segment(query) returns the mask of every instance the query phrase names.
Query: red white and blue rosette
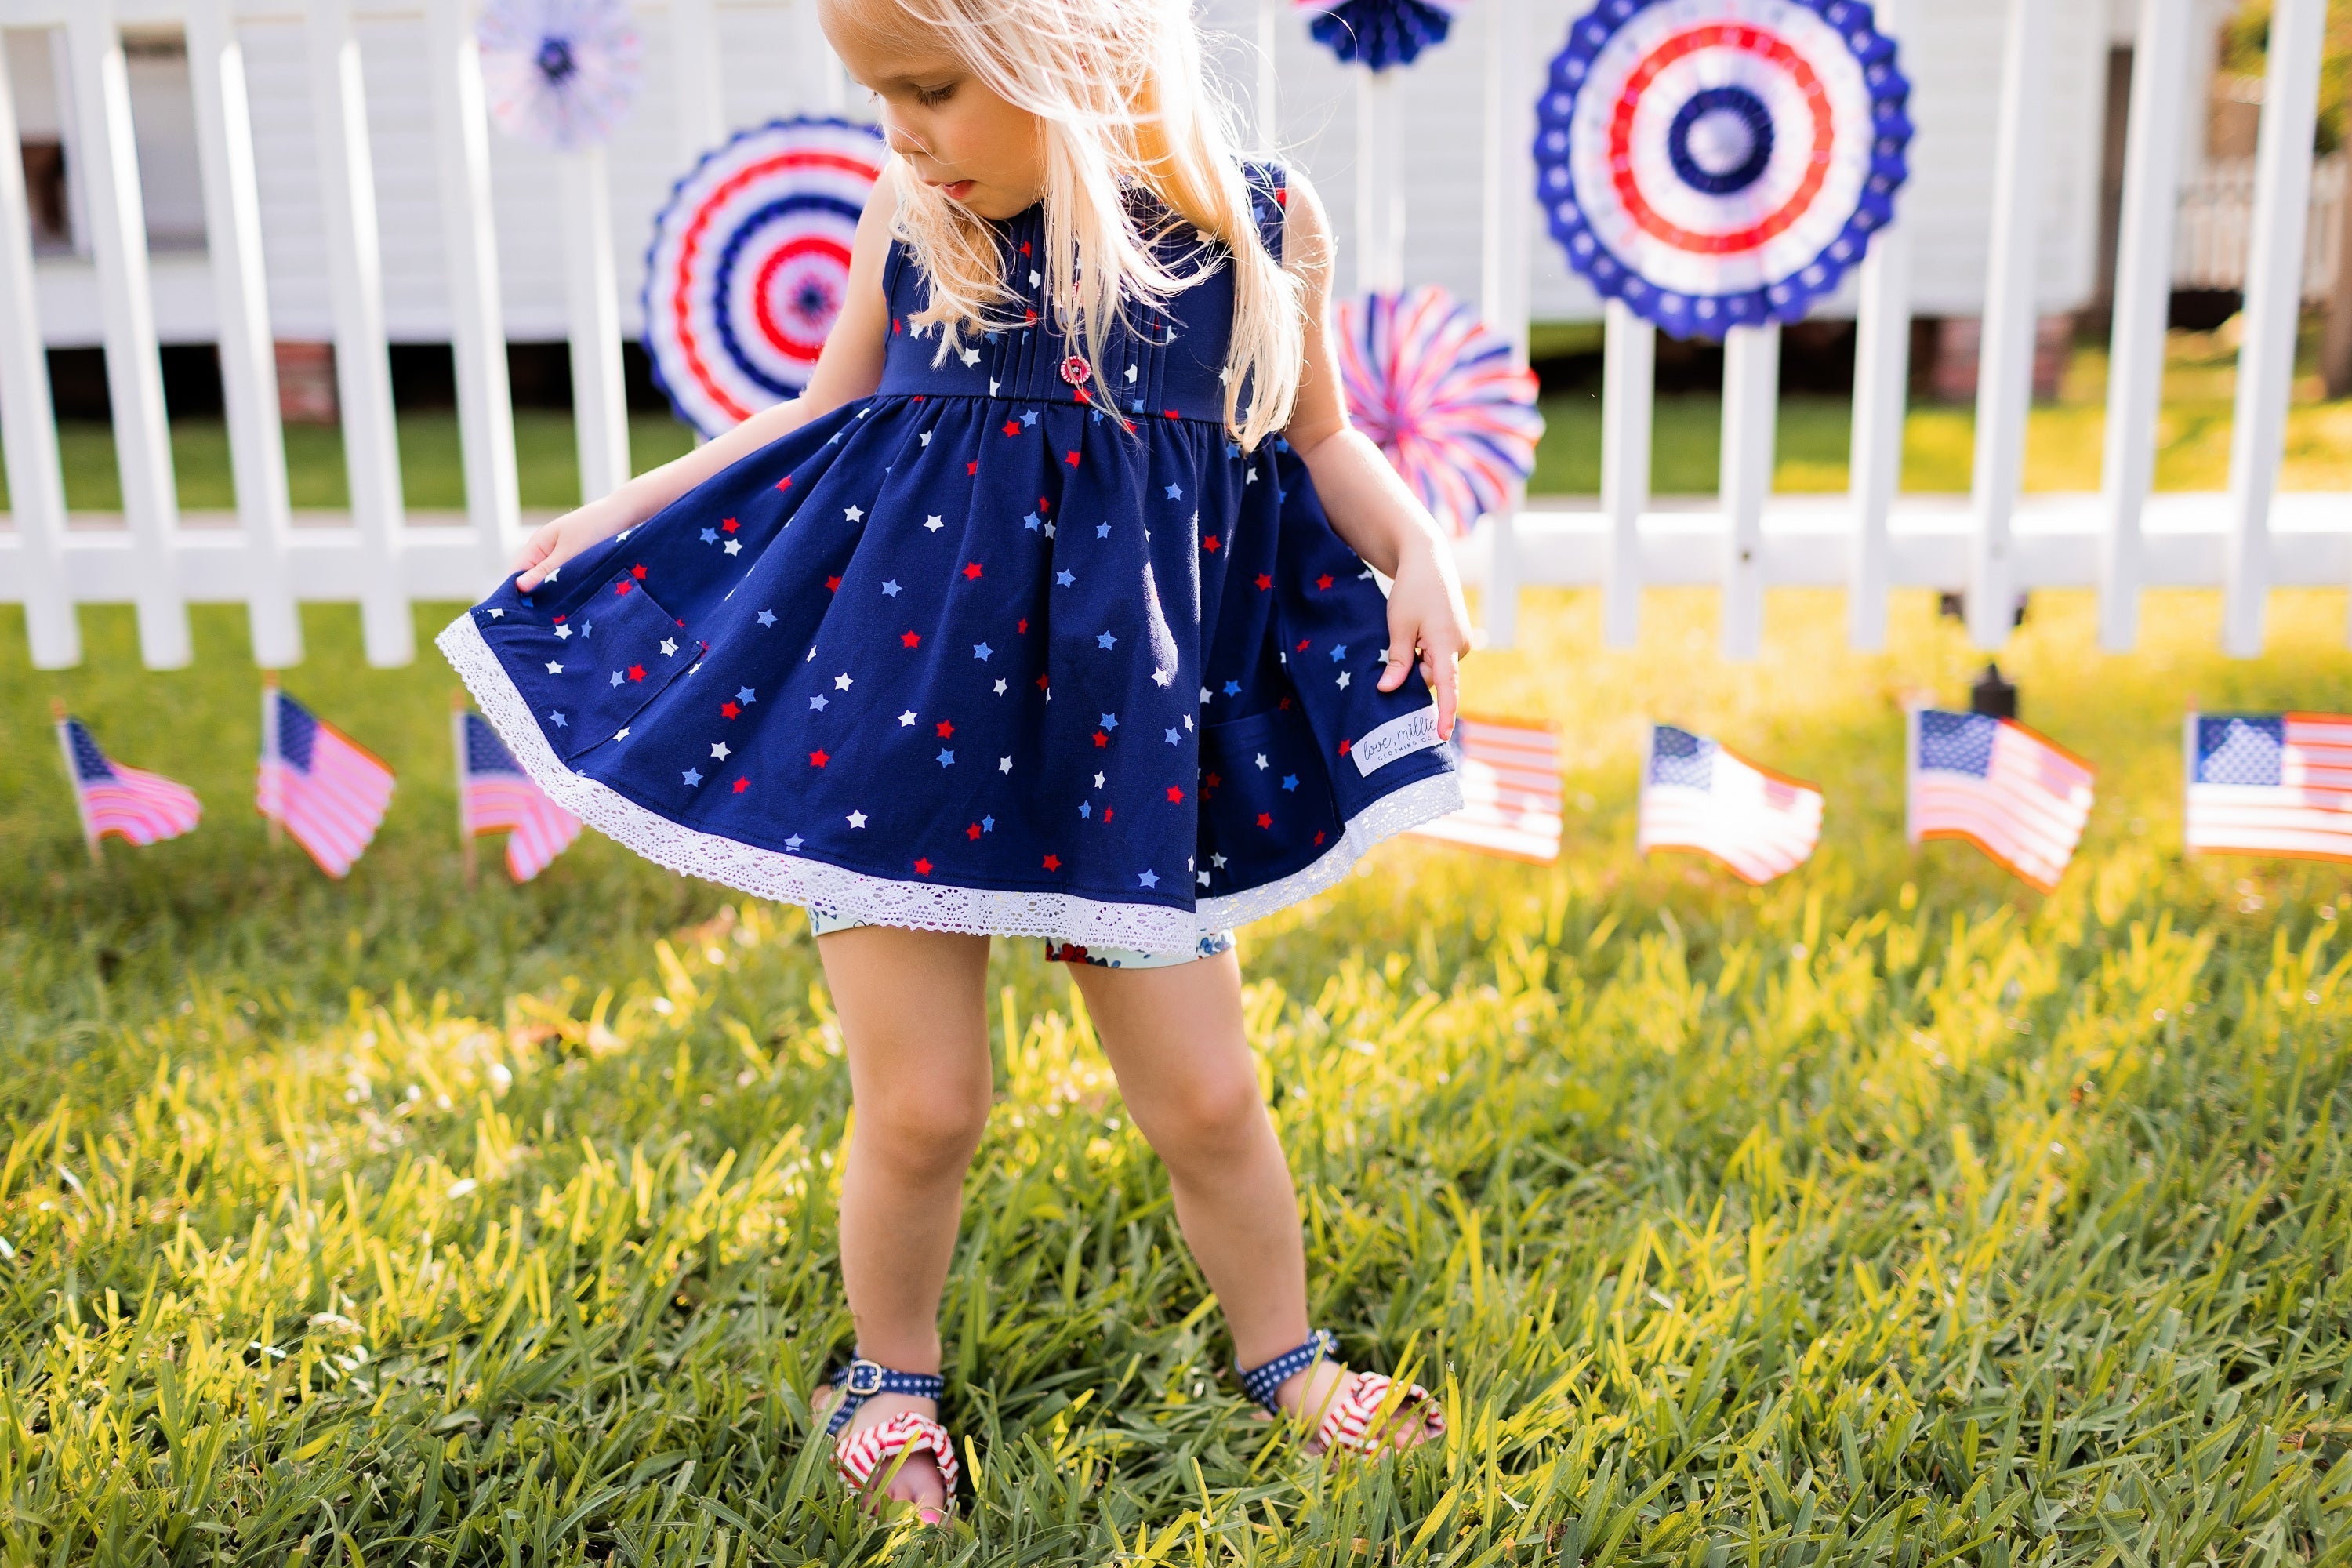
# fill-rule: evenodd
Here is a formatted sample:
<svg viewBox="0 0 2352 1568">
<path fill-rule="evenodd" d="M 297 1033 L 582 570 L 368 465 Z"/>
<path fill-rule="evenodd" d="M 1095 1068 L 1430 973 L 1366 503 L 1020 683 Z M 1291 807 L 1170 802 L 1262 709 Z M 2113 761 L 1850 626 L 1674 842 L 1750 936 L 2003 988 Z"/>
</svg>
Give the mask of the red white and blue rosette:
<svg viewBox="0 0 2352 1568">
<path fill-rule="evenodd" d="M 1896 68 L 1895 42 L 1876 30 L 1871 7 L 1855 0 L 1602 0 L 1573 25 L 1538 107 L 1538 197 L 1553 235 L 1593 288 L 1676 335 L 1720 339 L 1728 327 L 1801 319 L 1863 257 L 1872 235 L 1892 220 L 1894 195 L 1907 175 L 1908 82 Z"/>
<path fill-rule="evenodd" d="M 571 151 L 603 143 L 633 104 L 639 83 L 642 45 L 626 0 L 488 0 L 476 22 L 476 37 L 489 118 L 505 134 L 552 151 Z"/>
<path fill-rule="evenodd" d="M 644 291 L 645 343 L 656 378 L 681 420 L 713 437 L 762 408 L 795 396 L 805 385 L 845 298 L 853 242 L 859 217 L 886 162 L 886 145 L 876 128 L 840 120 L 803 118 L 778 121 L 737 134 L 681 180 L 656 221 Z"/>
<path fill-rule="evenodd" d="M 1434 285 L 1401 294 L 1373 293 L 1337 302 L 1336 343 L 1348 409 L 1355 426 L 1375 443 L 1433 516 L 1456 534 L 1468 533 L 1480 516 L 1505 509 L 1515 487 L 1530 474 L 1545 421 L 1537 407 L 1538 378 L 1515 365 L 1511 340 L 1482 321 L 1475 311 Z"/>
</svg>

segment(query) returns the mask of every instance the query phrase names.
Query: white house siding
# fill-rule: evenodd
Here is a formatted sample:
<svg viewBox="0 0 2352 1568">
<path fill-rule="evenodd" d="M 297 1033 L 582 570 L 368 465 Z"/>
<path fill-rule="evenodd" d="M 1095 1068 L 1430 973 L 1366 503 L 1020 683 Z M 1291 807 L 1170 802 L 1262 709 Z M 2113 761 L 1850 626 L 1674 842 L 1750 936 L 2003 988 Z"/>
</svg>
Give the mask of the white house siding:
<svg viewBox="0 0 2352 1568">
<path fill-rule="evenodd" d="M 1914 82 L 1913 177 L 1899 207 L 1916 235 L 1914 302 L 1921 313 L 1974 314 L 1982 303 L 2005 4 L 1911 0 L 1901 62 Z M 445 342 L 449 334 L 422 16 L 413 9 L 362 5 L 359 25 L 382 223 L 386 320 L 394 341 Z M 1406 277 L 1475 299 L 1479 275 L 1486 5 L 1470 5 L 1448 42 L 1429 52 L 1396 84 L 1407 192 Z M 304 27 L 290 6 L 243 6 L 273 330 L 282 339 L 331 336 Z M 2113 0 L 2048 0 L 2054 13 L 2053 91 L 2044 155 L 2039 292 L 2045 310 L 2074 308 L 2091 294 L 2095 258 L 2100 132 Z M 664 7 L 640 4 L 646 54 L 639 100 L 609 150 L 624 330 L 639 331 L 638 291 L 652 218 L 684 170 L 672 121 L 673 83 Z M 558 339 L 566 328 L 552 158 L 494 135 L 493 176 L 507 331 L 514 340 Z M 1344 245 L 1354 234 L 1355 90 L 1350 73 L 1307 37 L 1304 22 L 1286 3 L 1276 26 L 1282 150 L 1314 178 Z M 812 0 L 718 6 L 727 120 L 739 127 L 793 113 L 824 111 L 824 58 L 815 47 Z M 188 148 L 152 146 L 144 130 L 184 112 L 185 81 L 152 80 L 158 67 L 139 62 L 143 185 L 159 211 L 185 205 L 194 182 Z M 210 289 L 201 253 L 165 251 L 154 266 L 158 326 L 166 342 L 205 342 L 213 334 Z M 59 346 L 98 342 L 98 312 L 87 261 L 59 257 L 40 264 L 44 335 Z M 1234 99 L 1248 111 L 1256 81 L 1257 0 L 1201 0 Z M 1593 319 L 1598 304 L 1538 225 L 1534 245 L 1533 315 L 1543 320 Z M 1511 63 L 1516 90 L 1533 97 L 1583 0 L 1530 0 L 1538 47 Z M 32 34 L 9 38 L 21 104 L 55 99 Z"/>
</svg>

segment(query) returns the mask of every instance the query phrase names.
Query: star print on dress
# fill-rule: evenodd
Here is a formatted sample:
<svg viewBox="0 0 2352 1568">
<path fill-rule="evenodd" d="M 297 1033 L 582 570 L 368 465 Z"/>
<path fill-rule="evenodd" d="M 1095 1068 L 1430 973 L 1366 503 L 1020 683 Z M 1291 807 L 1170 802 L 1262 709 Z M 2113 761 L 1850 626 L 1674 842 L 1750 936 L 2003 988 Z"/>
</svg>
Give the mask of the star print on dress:
<svg viewBox="0 0 2352 1568">
<path fill-rule="evenodd" d="M 763 608 L 757 614 L 757 624 L 762 627 L 772 626 L 775 624 L 777 618 L 772 609 Z"/>
<path fill-rule="evenodd" d="M 1097 635 L 1097 641 L 1099 648 L 1107 650 L 1114 648 L 1117 641 L 1115 635 L 1106 629 Z"/>
</svg>

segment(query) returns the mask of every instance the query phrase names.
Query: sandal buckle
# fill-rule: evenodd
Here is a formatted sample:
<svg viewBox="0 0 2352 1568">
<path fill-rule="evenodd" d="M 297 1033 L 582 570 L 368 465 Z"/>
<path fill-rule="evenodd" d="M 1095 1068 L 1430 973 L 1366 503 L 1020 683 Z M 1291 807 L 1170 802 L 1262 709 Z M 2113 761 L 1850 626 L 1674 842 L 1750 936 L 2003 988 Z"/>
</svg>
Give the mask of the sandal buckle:
<svg viewBox="0 0 2352 1568">
<path fill-rule="evenodd" d="M 864 1398 L 877 1394 L 883 1391 L 885 1369 L 878 1363 L 858 1357 L 849 1363 L 845 1393 L 851 1396 Z"/>
</svg>

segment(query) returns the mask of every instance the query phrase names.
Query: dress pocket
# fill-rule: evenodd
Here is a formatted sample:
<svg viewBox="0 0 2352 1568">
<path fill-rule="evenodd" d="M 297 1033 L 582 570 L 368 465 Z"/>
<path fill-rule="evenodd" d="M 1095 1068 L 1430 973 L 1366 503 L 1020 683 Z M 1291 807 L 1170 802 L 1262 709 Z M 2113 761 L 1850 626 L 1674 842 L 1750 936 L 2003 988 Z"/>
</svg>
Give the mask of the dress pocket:
<svg viewBox="0 0 2352 1568">
<path fill-rule="evenodd" d="M 1199 863 L 1211 876 L 1200 890 L 1213 895 L 1284 877 L 1312 863 L 1338 843 L 1343 826 L 1312 728 L 1294 698 L 1282 706 L 1244 719 L 1202 727 Z"/>
<path fill-rule="evenodd" d="M 616 571 L 595 589 L 541 624 L 508 620 L 486 634 L 519 689 L 526 696 L 551 748 L 567 762 L 623 732 L 644 707 L 694 664 L 704 646 L 646 589 L 639 566 Z"/>
</svg>

